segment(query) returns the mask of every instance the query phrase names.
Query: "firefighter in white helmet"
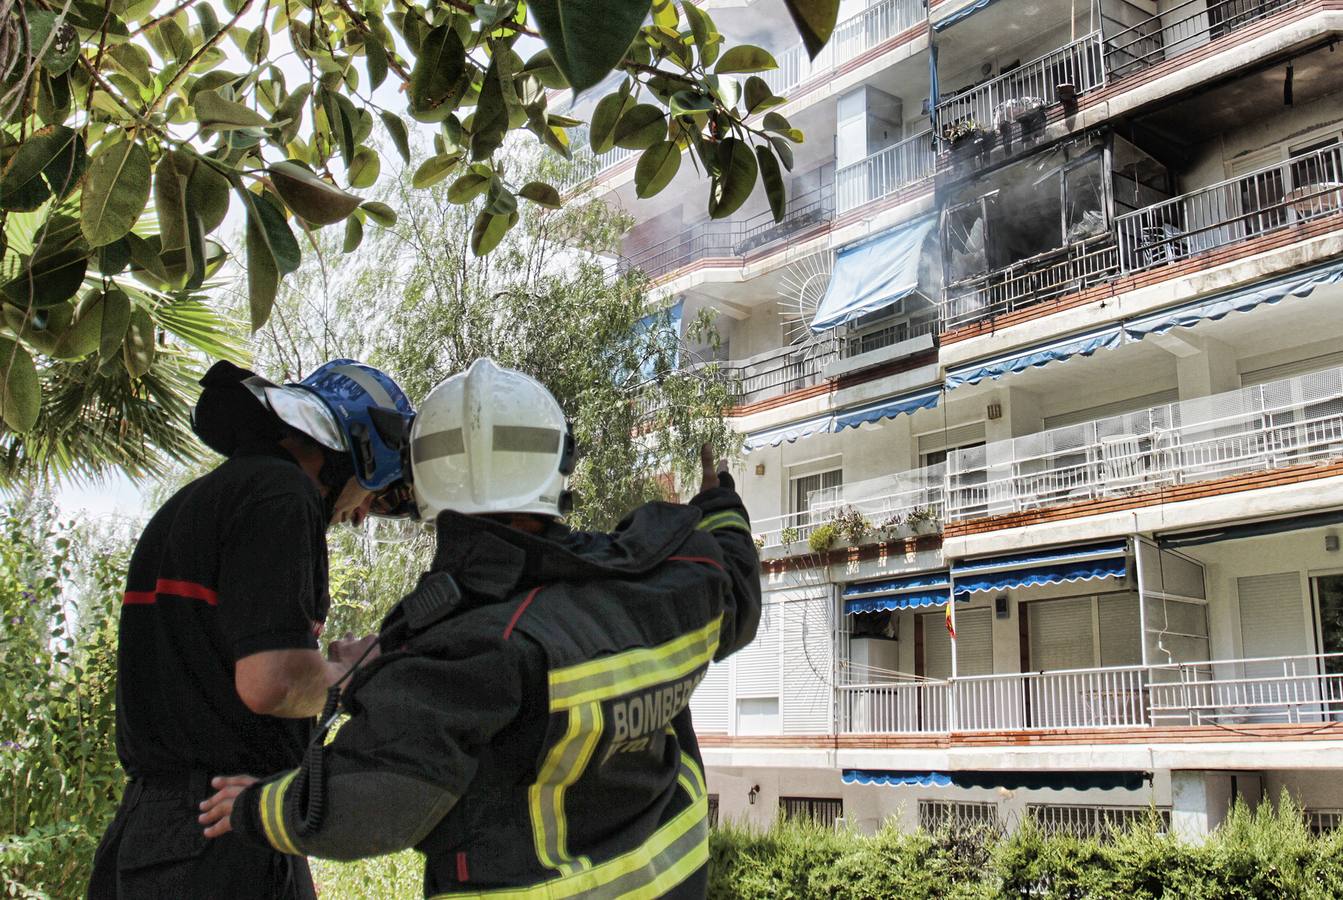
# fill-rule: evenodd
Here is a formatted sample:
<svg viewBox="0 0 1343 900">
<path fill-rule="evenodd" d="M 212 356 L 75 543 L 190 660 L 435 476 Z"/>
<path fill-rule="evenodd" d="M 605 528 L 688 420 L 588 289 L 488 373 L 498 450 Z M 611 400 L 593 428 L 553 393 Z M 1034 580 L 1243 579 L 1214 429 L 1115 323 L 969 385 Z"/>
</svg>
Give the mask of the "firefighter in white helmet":
<svg viewBox="0 0 1343 900">
<path fill-rule="evenodd" d="M 702 448 L 703 489 L 689 504 L 651 503 L 636 509 L 611 534 L 572 532 L 561 523 L 576 450 L 562 410 L 546 388 L 527 376 L 482 359 L 431 391 L 411 430 L 413 490 L 421 518 L 437 523 L 437 555 L 418 587 L 394 609 L 382 626 L 382 656 L 357 673 L 344 703 L 352 719 L 304 766 L 257 783 L 240 777 L 210 800 L 202 819 L 211 835 L 233 830 L 284 852 L 347 859 L 415 848 L 425 854 L 425 895 L 431 897 L 704 897 L 707 885 L 707 791 L 688 704 L 708 665 L 750 643 L 760 615 L 759 565 L 745 510 L 727 473 L 716 474 L 708 448 Z"/>
</svg>

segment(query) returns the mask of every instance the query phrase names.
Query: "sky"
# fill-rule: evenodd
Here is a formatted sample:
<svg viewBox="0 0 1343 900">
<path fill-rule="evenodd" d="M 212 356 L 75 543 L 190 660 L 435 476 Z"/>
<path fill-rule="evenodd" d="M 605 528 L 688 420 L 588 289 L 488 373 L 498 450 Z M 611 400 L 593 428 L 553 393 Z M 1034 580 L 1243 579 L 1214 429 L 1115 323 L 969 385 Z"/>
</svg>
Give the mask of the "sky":
<svg viewBox="0 0 1343 900">
<path fill-rule="evenodd" d="M 82 484 L 71 482 L 61 482 L 54 493 L 56 501 L 62 513 L 67 516 L 78 514 L 92 518 L 115 516 L 135 518 L 145 518 L 148 514 L 147 495 L 151 485 L 138 486 L 120 472 L 114 472 L 101 483 Z"/>
</svg>

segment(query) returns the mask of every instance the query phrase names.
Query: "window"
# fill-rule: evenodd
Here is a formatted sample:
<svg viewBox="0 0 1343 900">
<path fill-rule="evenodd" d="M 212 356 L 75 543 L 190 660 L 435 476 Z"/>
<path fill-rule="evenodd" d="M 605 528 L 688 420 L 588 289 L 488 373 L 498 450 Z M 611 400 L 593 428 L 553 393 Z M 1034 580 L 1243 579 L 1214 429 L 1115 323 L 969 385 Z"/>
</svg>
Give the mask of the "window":
<svg viewBox="0 0 1343 900">
<path fill-rule="evenodd" d="M 1315 836 L 1326 836 L 1343 824 L 1343 809 L 1309 809 L 1304 811 L 1307 827 Z"/>
<path fill-rule="evenodd" d="M 837 468 L 826 471 L 792 478 L 790 482 L 790 510 L 794 515 L 794 526 L 798 528 L 812 524 L 813 520 L 810 511 L 815 506 L 819 506 L 823 509 L 836 503 L 839 498 L 839 491 L 843 484 L 842 469 Z"/>
<path fill-rule="evenodd" d="M 737 730 L 738 735 L 753 735 L 778 734 L 780 730 L 779 701 L 776 696 L 766 698 L 742 698 L 737 700 L 737 711 L 738 715 Z"/>
<path fill-rule="evenodd" d="M 1155 815 L 1159 819 L 1161 831 L 1168 832 L 1170 825 L 1170 808 L 1157 808 L 1137 806 L 1100 806 L 1053 804 L 1027 804 L 1027 815 L 1045 834 L 1067 834 L 1078 838 L 1095 837 L 1105 837 L 1117 830 L 1122 831 L 1136 824 L 1146 822 L 1149 816 Z"/>
<path fill-rule="evenodd" d="M 996 804 L 991 802 L 976 802 L 929 800 L 920 800 L 918 807 L 919 826 L 926 831 L 935 831 L 941 828 L 959 829 L 985 827 L 997 830 L 999 827 Z"/>
<path fill-rule="evenodd" d="M 797 797 L 780 797 L 780 810 L 784 818 L 790 820 L 809 819 L 824 825 L 832 825 L 844 816 L 843 803 L 842 799 Z"/>
</svg>

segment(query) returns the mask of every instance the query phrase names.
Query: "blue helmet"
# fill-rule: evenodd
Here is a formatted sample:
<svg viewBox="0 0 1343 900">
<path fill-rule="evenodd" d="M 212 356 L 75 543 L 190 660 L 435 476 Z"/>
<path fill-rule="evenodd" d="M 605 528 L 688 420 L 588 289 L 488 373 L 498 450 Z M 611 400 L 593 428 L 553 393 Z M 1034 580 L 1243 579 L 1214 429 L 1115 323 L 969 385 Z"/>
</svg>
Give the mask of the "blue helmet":
<svg viewBox="0 0 1343 900">
<path fill-rule="evenodd" d="M 363 488 L 380 491 L 406 478 L 410 427 L 415 415 L 415 410 L 405 393 L 387 374 L 373 367 L 348 359 L 337 359 L 323 364 L 297 385 L 317 396 L 333 415 L 341 446 L 336 446 L 337 434 L 311 435 L 333 449 L 346 449 L 351 455 L 356 479 Z M 324 430 L 329 432 L 331 423 L 327 422 Z"/>
</svg>

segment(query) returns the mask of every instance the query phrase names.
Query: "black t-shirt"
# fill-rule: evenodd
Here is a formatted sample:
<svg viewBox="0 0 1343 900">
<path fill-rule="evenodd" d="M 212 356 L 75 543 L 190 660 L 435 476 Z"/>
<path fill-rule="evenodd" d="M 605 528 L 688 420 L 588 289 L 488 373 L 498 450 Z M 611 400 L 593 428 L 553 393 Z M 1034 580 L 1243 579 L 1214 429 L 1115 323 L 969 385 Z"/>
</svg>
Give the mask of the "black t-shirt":
<svg viewBox="0 0 1343 900">
<path fill-rule="evenodd" d="M 124 768 L 131 777 L 177 774 L 194 770 L 211 774 L 268 773 L 298 765 L 309 736 L 311 720 L 284 719 L 252 713 L 236 694 L 235 661 L 260 651 L 317 647 L 316 636 L 329 608 L 324 509 L 316 486 L 284 449 L 272 447 L 238 453 L 213 471 L 180 490 L 151 518 L 132 555 L 119 628 L 117 700 L 117 749 Z"/>
</svg>

